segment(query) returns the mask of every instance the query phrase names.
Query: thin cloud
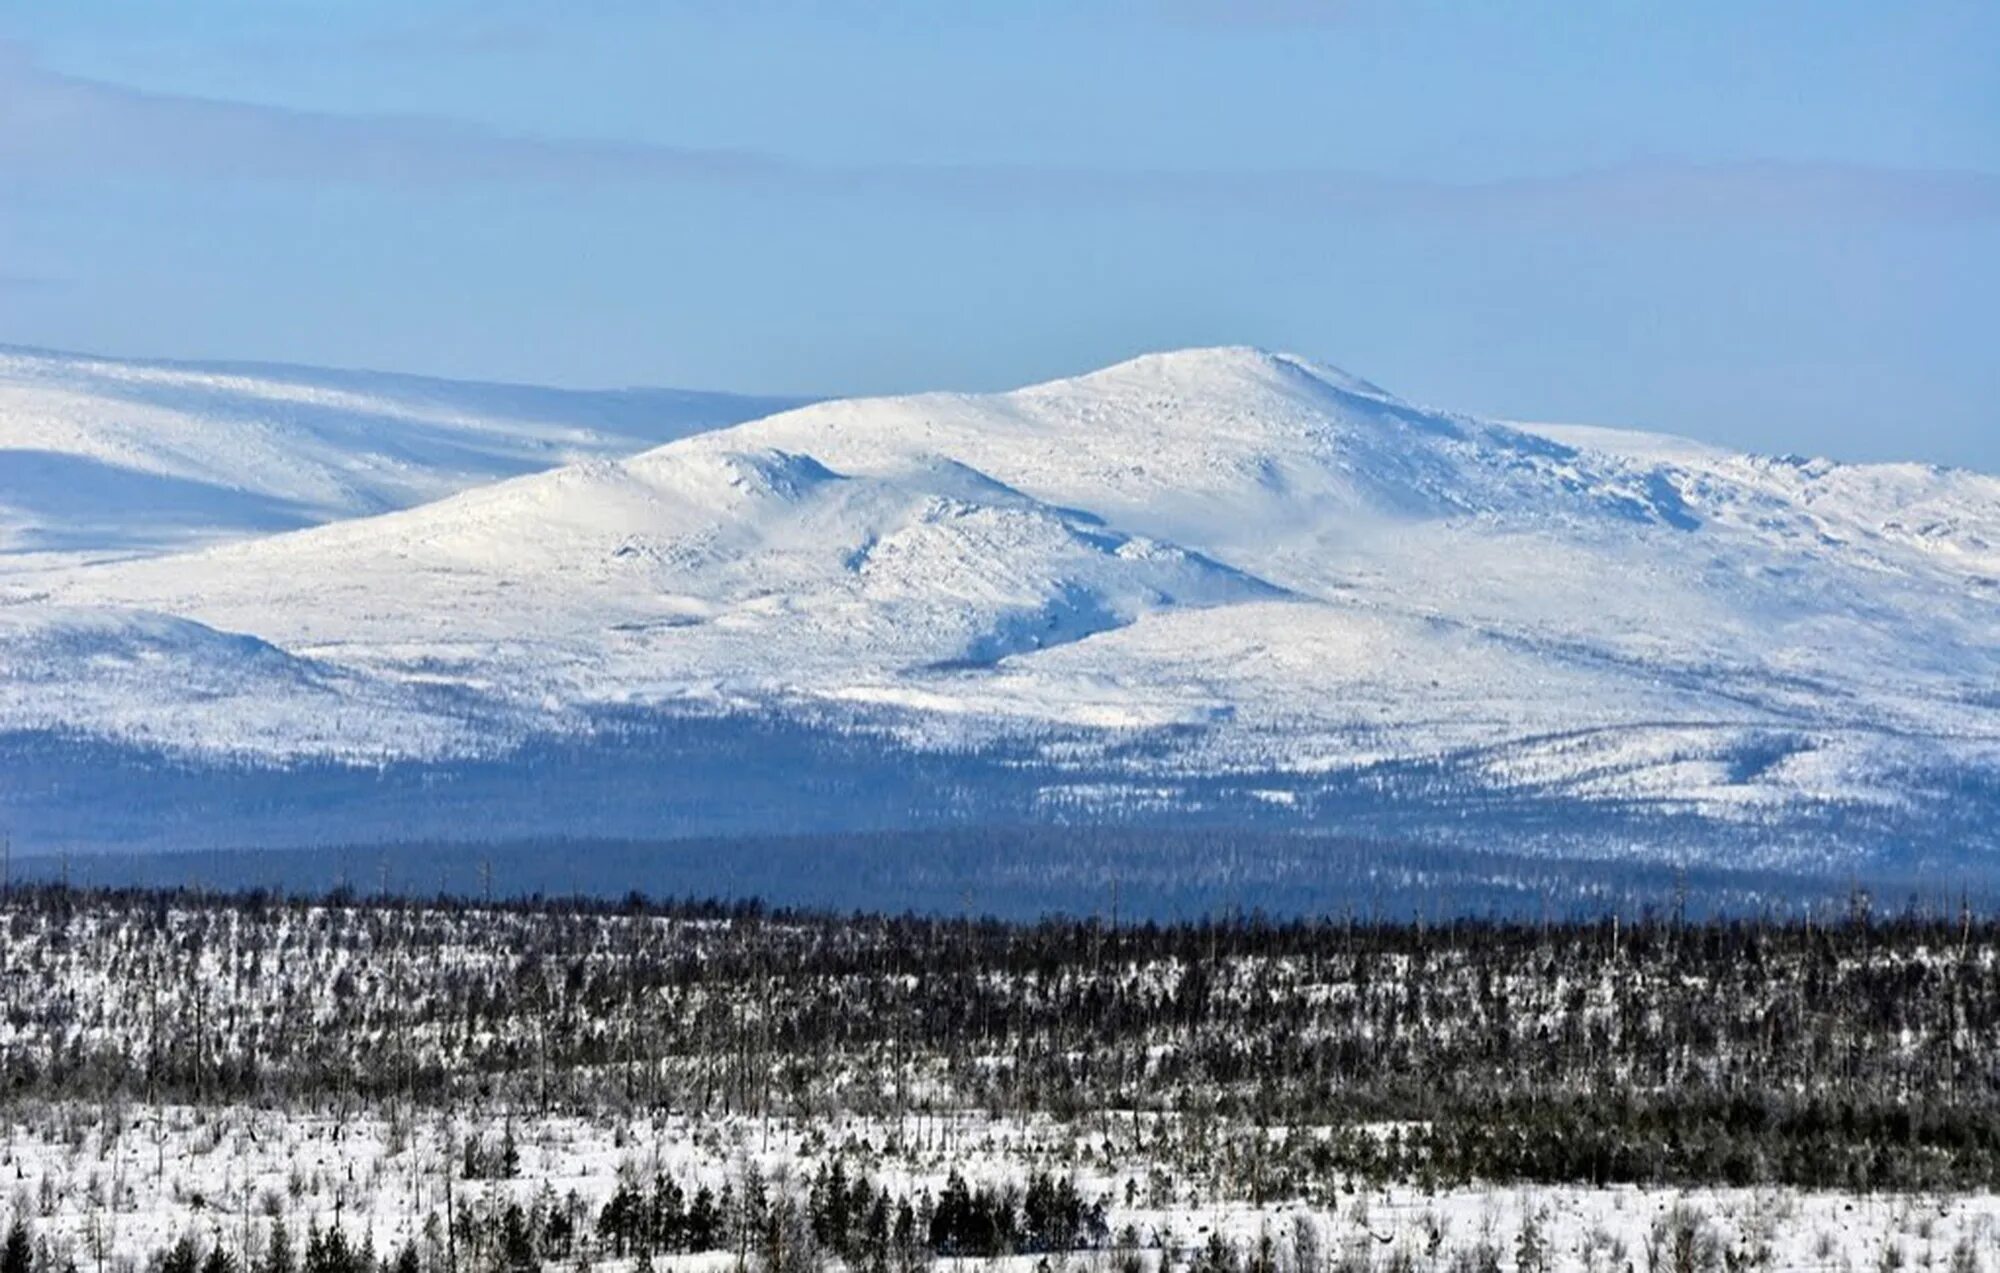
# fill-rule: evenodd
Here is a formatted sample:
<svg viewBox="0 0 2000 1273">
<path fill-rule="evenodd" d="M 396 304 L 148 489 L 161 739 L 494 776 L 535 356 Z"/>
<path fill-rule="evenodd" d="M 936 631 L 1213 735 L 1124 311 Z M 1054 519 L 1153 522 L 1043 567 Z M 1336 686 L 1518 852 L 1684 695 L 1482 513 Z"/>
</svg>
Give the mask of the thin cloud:
<svg viewBox="0 0 2000 1273">
<path fill-rule="evenodd" d="M 399 116 L 350 116 L 146 91 L 48 71 L 17 50 L 0 47 L 0 161 L 57 174 L 148 172 L 180 177 L 414 185 L 442 183 L 574 180 L 664 180 L 751 181 L 787 176 L 788 165 L 765 156 L 720 150 L 516 137 L 446 120 Z"/>
<path fill-rule="evenodd" d="M 2000 175 L 1976 172 L 1777 162 L 1714 164 L 1652 162 L 1562 176 L 1457 184 L 1315 169 L 1240 171 L 984 165 L 816 165 L 768 152 L 520 136 L 432 117 L 349 116 L 146 91 L 49 71 L 15 48 L 0 45 L 0 164 L 57 176 L 150 174 L 182 179 L 371 184 L 413 188 L 473 184 L 563 185 L 710 185 L 800 192 L 885 191 L 917 197 L 977 200 L 978 204 L 1220 206 L 1297 217 L 1579 220 L 1601 223 L 1845 220 L 2000 220 Z"/>
<path fill-rule="evenodd" d="M 1188 25 L 1216 27 L 1273 28 L 1326 26 L 1344 24 L 1354 19 L 1358 7 L 1357 0 L 1156 0 L 1155 10 L 1168 21 Z"/>
<path fill-rule="evenodd" d="M 0 268 L 0 294 L 16 294 L 48 291 L 68 286 L 69 280 L 49 275 L 23 272 L 15 272 Z"/>
</svg>

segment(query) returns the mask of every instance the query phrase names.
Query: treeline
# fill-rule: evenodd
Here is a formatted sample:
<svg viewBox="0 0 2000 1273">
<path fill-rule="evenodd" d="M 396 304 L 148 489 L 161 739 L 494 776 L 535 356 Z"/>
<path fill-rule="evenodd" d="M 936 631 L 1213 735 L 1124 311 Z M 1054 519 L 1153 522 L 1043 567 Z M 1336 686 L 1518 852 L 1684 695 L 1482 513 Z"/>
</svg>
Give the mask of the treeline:
<svg viewBox="0 0 2000 1273">
<path fill-rule="evenodd" d="M 625 1180 L 595 1212 L 573 1193 L 560 1197 L 545 1186 L 527 1202 L 508 1195 L 470 1196 L 453 1209 L 442 1226 L 434 1212 L 422 1236 L 379 1254 L 364 1227 L 358 1242 L 339 1224 L 308 1223 L 300 1243 L 280 1210 L 226 1238 L 224 1226 L 184 1233 L 151 1254 L 144 1267 L 154 1273 L 532 1273 L 550 1265 L 586 1267 L 600 1259 L 629 1260 L 646 1270 L 662 1258 L 724 1251 L 768 1271 L 823 1269 L 836 1260 L 851 1273 L 913 1273 L 941 1257 L 1066 1254 L 1109 1246 L 1104 1199 L 1086 1203 L 1069 1177 L 1036 1172 L 1023 1190 L 1010 1186 L 971 1186 L 954 1172 L 940 1194 L 895 1195 L 835 1161 L 821 1166 L 802 1192 L 750 1169 L 717 1191 L 701 1184 L 691 1192 L 666 1175 L 644 1185 Z M 0 1245 L 0 1273 L 80 1273 L 75 1247 L 39 1239 L 19 1212 Z"/>
<path fill-rule="evenodd" d="M 0 894 L 0 986 L 8 1028 L 0 1045 L 0 1098 L 191 1103 L 382 1101 L 449 1109 L 469 1100 L 525 1109 L 815 1116 L 844 1110 L 901 1124 L 950 1108 L 1091 1123 L 1110 1141 L 1251 1197 L 1309 1196 L 1344 1179 L 1986 1188 L 2000 1186 L 2000 922 L 1969 910 L 1875 914 L 1861 896 L 1835 921 L 1686 920 L 1670 910 L 1634 921 L 1379 923 L 1343 918 L 1278 922 L 1253 915 L 1181 924 L 991 920 L 780 912 L 747 903 L 504 904 L 31 888 Z M 468 1176 L 507 1175 L 502 1144 L 466 1147 Z"/>
<path fill-rule="evenodd" d="M 1136 1229 L 1079 1231 L 1069 1245 L 1053 1245 L 1046 1230 L 1036 1239 L 1034 1213 L 1058 1228 L 1074 1219 L 1060 1196 L 1066 1182 L 1039 1175 L 1025 1198 L 1017 1191 L 969 1188 L 955 1178 L 934 1205 L 928 1195 L 883 1239 L 855 1233 L 843 1244 L 830 1205 L 828 1172 L 823 1169 L 810 1195 L 768 1185 L 754 1173 L 723 1189 L 716 1228 L 705 1245 L 688 1236 L 668 1246 L 651 1246 L 617 1229 L 644 1190 L 620 1190 L 595 1219 L 574 1193 L 559 1198 L 545 1186 L 531 1201 L 475 1200 L 458 1210 L 449 1231 L 433 1211 L 419 1235 L 379 1254 L 364 1224 L 353 1237 L 343 1223 L 307 1222 L 300 1242 L 282 1212 L 233 1230 L 199 1225 L 137 1256 L 121 1256 L 115 1267 L 155 1273 L 538 1273 L 554 1267 L 586 1273 L 605 1259 L 648 1273 L 664 1257 L 722 1254 L 731 1268 L 767 1273 L 927 1273 L 943 1258 L 1040 1254 L 1037 1269 L 1080 1267 L 1103 1273 L 1502 1273 L 1551 1273 L 1560 1268 L 1672 1270 L 1676 1273 L 1746 1273 L 1778 1267 L 1771 1229 L 1755 1224 L 1724 1229 L 1698 1208 L 1681 1202 L 1653 1217 L 1634 1243 L 1598 1228 L 1564 1251 L 1548 1228 L 1545 1210 L 1523 1209 L 1506 1239 L 1488 1224 L 1466 1241 L 1449 1241 L 1444 1219 L 1428 1213 L 1416 1233 L 1387 1246 L 1365 1215 L 1316 1217 L 1301 1211 L 1250 1236 L 1232 1236 L 1213 1226 L 1187 1246 L 1142 1242 Z M 17 1216 L 0 1242 L 0 1273 L 82 1273 L 75 1244 L 36 1233 L 32 1221 Z M 1019 1241 L 1010 1243 L 985 1230 L 963 1242 L 921 1238 L 924 1215 L 933 1226 L 1009 1223 L 1005 1214 L 1015 1205 Z M 1975 1273 L 1984 1266 L 1972 1236 L 1963 1234 L 1948 1252 L 1952 1273 Z M 1903 1268 L 1901 1249 L 1888 1242 L 1881 1268 Z"/>
<path fill-rule="evenodd" d="M 1108 1244 L 1107 1199 L 1085 1200 L 1070 1177 L 1032 1173 L 1025 1188 L 970 1184 L 954 1171 L 940 1193 L 896 1194 L 873 1183 L 865 1174 L 850 1175 L 843 1158 L 819 1167 L 801 1198 L 770 1189 L 760 1175 L 749 1172 L 740 1191 L 733 1181 L 717 1192 L 701 1185 L 690 1195 L 677 1181 L 661 1175 L 649 1185 L 622 1181 L 602 1209 L 595 1230 L 608 1255 L 644 1260 L 736 1247 L 748 1251 L 803 1244 L 838 1257 L 848 1269 L 873 1273 L 918 1267 L 939 1256 L 997 1256 L 1009 1254 L 1051 1254 L 1101 1248 Z"/>
<path fill-rule="evenodd" d="M 254 1251 L 226 1242 L 219 1233 L 185 1232 L 152 1252 L 142 1263 L 148 1273 L 426 1273 L 417 1244 L 407 1244 L 389 1258 L 379 1258 L 370 1239 L 355 1245 L 341 1226 L 308 1225 L 302 1246 L 296 1245 L 282 1216 L 271 1218 Z M 17 1215 L 0 1246 L 0 1273 L 79 1273 L 78 1252 L 67 1245 L 59 1246 L 34 1233 L 30 1223 Z M 496 1266 L 526 1273 L 539 1267 L 538 1262 Z"/>
<path fill-rule="evenodd" d="M 1419 827 L 1352 817 L 1352 809 L 1305 815 L 1306 792 L 1289 808 L 1262 798 L 1289 785 L 1275 776 L 1257 781 L 1185 787 L 1191 812 L 1168 826 L 1121 825 L 1102 808 L 1078 807 L 1086 824 L 1034 825 L 1057 812 L 1043 782 L 1031 784 L 1039 814 L 1015 825 L 935 826 L 920 830 L 844 832 L 815 816 L 795 834 L 770 834 L 767 806 L 752 811 L 763 832 L 694 838 L 630 839 L 570 836 L 466 842 L 471 824 L 450 828 L 451 841 L 369 842 L 410 831 L 412 821 L 385 815 L 371 790 L 366 800 L 379 821 L 359 844 L 312 849 L 14 854 L 8 878 L 96 886 L 279 892 L 493 900 L 566 896 L 591 907 L 616 906 L 635 888 L 657 897 L 761 897 L 778 904 L 838 912 L 988 913 L 1025 923 L 1054 912 L 1168 919 L 1240 908 L 1291 916 L 1353 913 L 1378 919 L 1439 922 L 1452 915 L 1488 915 L 1535 921 L 1684 908 L 1689 916 L 1838 915 L 1855 886 L 1902 905 L 1910 896 L 1949 910 L 1962 895 L 1984 910 L 2000 907 L 2000 880 L 1981 867 L 1972 824 L 1945 859 L 1893 853 L 1895 834 L 1873 835 L 1849 814 L 1830 832 L 1838 842 L 1867 842 L 1878 860 L 1828 867 L 1843 857 L 1801 827 L 1765 846 L 1772 858 L 1799 866 L 1747 865 L 1716 849 L 1714 824 L 1650 811 L 1608 817 L 1605 810 L 1565 805 L 1520 821 L 1480 801 L 1475 844 L 1468 823 L 1436 804 Z M 1645 859 L 1592 856 L 1603 843 L 1643 842 L 1655 851 Z M 621 788 L 604 792 L 603 802 L 644 809 L 656 835 L 658 810 Z M 932 809 L 950 804 L 948 776 L 932 775 L 922 798 Z M 1039 762 L 1022 755 L 988 775 L 1012 782 Z M 1975 793 L 1952 816 L 1970 821 L 1992 801 Z M 288 841 L 312 831 L 289 825 L 266 830 Z M 709 799 L 711 792 L 677 772 L 674 782 Z M 1306 824 L 1347 828 L 1341 834 L 1301 830 Z M 1954 841 L 1932 823 L 1933 844 Z M 1436 796 L 1429 778 L 1405 774 Z"/>
</svg>

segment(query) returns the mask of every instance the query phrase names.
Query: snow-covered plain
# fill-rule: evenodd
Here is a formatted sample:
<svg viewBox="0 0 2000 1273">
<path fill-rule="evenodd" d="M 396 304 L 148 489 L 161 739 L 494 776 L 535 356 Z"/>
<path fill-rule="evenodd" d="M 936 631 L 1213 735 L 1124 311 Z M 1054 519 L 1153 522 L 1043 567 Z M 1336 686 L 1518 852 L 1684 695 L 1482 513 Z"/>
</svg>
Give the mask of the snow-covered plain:
<svg viewBox="0 0 2000 1273">
<path fill-rule="evenodd" d="M 184 1233 L 254 1262 L 268 1244 L 273 1215 L 284 1213 L 295 1244 L 308 1226 L 338 1228 L 385 1257 L 413 1244 L 433 1268 L 446 1265 L 440 1238 L 448 1205 L 460 1214 L 576 1203 L 593 1218 L 621 1183 L 666 1179 L 719 1192 L 753 1169 L 777 1188 L 802 1190 L 816 1169 L 836 1158 L 899 1195 L 940 1194 L 952 1171 L 976 1185 L 1020 1188 L 1031 1173 L 1054 1170 L 1074 1179 L 1086 1199 L 1104 1199 L 1111 1233 L 1132 1232 L 1143 1269 L 1188 1269 L 1214 1232 L 1247 1254 L 1268 1238 L 1288 1267 L 1301 1227 L 1329 1269 L 1515 1269 L 1524 1219 L 1532 1217 L 1549 1270 L 1675 1269 L 1666 1234 L 1680 1215 L 1714 1248 L 1696 1267 L 1839 1272 L 1894 1268 L 1978 1270 L 2000 1267 L 2000 1194 L 1872 1195 L 1790 1189 L 1368 1186 L 1320 1198 L 1258 1202 L 1166 1170 L 1087 1125 L 950 1115 L 898 1122 L 709 1116 L 548 1115 L 495 1108 L 448 1117 L 431 1114 L 113 1105 L 37 1107 L 14 1113 L 0 1156 L 8 1207 L 78 1268 L 129 1273 Z M 449 1182 L 468 1137 L 496 1145 L 510 1131 L 520 1148 L 521 1174 L 510 1180 Z M 1028 1273 L 1039 1257 L 1025 1255 L 937 1262 Z M 1046 1257 L 1076 1270 L 1113 1268 L 1112 1250 Z M 674 1267 L 736 1268 L 734 1251 L 676 1257 Z M 596 1256 L 589 1267 L 623 1273 L 634 1261 Z"/>
<path fill-rule="evenodd" d="M 819 403 L 688 436 L 621 460 L 633 436 L 674 436 L 742 401 L 667 409 L 619 400 L 615 435 L 555 419 L 586 401 L 549 400 L 534 426 L 500 428 L 432 404 L 312 433 L 311 462 L 259 459 L 233 411 L 178 404 L 68 450 L 312 513 L 201 528 L 212 546 L 0 572 L 0 728 L 143 740 L 187 756 L 436 760 L 499 753 L 535 736 L 589 734 L 604 711 L 743 711 L 862 721 L 902 746 L 955 749 L 1003 736 L 1050 739 L 1050 764 L 1087 769 L 1140 737 L 1152 740 L 1128 784 L 1230 772 L 1361 779 L 1389 764 L 1448 766 L 1454 781 L 1520 798 L 1695 815 L 1725 825 L 1771 826 L 1799 810 L 1902 818 L 1994 796 L 2000 757 L 2000 479 L 1961 471 L 1753 457 L 1645 434 L 1488 421 L 1416 406 L 1344 373 L 1289 355 L 1226 347 L 1150 355 L 1094 373 L 999 395 L 938 394 Z M 63 426 L 61 375 L 7 363 L 39 387 L 3 408 L 21 447 Z M 384 386 L 305 378 L 269 397 L 350 403 Z M 152 380 L 193 373 L 89 364 L 97 380 Z M 213 444 L 241 463 L 228 478 L 186 459 Z M 416 476 L 396 461 L 413 435 L 429 448 Z M 228 377 L 203 372 L 204 393 L 238 392 Z M 18 546 L 58 543 L 46 529 L 15 532 Z M 492 479 L 581 455 L 554 471 Z"/>
<path fill-rule="evenodd" d="M 2000 928 L 1940 915 L 1884 925 L 1479 925 L 1385 930 L 1347 920 L 1297 927 L 1007 926 L 878 916 L 779 918 L 382 901 L 322 905 L 281 898 L 6 890 L 0 942 L 0 1224 L 18 1215 L 52 1246 L 52 1266 L 128 1273 L 183 1232 L 251 1262 L 282 1215 L 294 1240 L 334 1224 L 386 1257 L 414 1243 L 427 1270 L 497 1267 L 438 1249 L 446 1211 L 490 1217 L 509 1202 L 597 1215 L 616 1188 L 661 1180 L 747 1199 L 750 1172 L 791 1194 L 832 1165 L 899 1198 L 940 1197 L 950 1173 L 999 1191 L 1045 1172 L 1071 1180 L 1107 1222 L 1069 1266 L 1155 1273 L 1218 1273 L 1200 1253 L 1218 1230 L 1252 1252 L 1267 1232 L 1287 1259 L 1231 1265 L 1241 1273 L 1515 1269 L 1532 1218 L 1550 1270 L 2000 1268 L 1990 1065 Z M 1399 1168 L 1358 1166 L 1352 1144 L 1414 1138 L 1423 1127 L 1459 1129 Z M 1678 1214 L 1713 1250 L 1687 1262 L 1647 1254 Z M 1627 1161 L 1594 1158 L 1564 1107 L 1604 1118 Z M 598 1242 L 539 1267 L 631 1269 L 597 1227 Z M 1447 1146 L 1498 1147 L 1480 1172 Z M 736 1268 L 713 1249 L 672 1267 Z M 1302 1223 L 1319 1258 L 1295 1258 Z"/>
</svg>

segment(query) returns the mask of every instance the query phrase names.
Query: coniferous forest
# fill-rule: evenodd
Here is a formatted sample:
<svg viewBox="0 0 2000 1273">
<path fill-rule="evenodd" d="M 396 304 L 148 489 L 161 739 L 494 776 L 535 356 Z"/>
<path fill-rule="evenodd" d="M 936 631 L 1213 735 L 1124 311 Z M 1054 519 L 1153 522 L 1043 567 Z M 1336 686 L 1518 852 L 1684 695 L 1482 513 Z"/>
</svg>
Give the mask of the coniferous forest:
<svg viewBox="0 0 2000 1273">
<path fill-rule="evenodd" d="M 27 885 L 5 892 L 0 1087 L 17 1236 L 5 1273 L 91 1269 L 90 1249 L 173 1273 L 414 1273 L 722 1257 L 773 1268 L 911 1269 L 937 1260 L 1106 1258 L 1212 1270 L 1334 1259 L 1345 1234 L 1438 1266 L 1478 1250 L 1477 1225 L 1450 1242 L 1440 1228 L 1468 1197 L 1509 1197 L 1502 1267 L 1537 1267 L 1537 1197 L 1847 1199 L 1990 1197 L 2000 1184 L 2000 923 L 1968 908 L 1875 914 L 1863 896 L 1836 920 L 1687 919 L 1673 912 L 1584 923 L 1467 920 L 1430 924 L 1230 916 L 1176 924 L 802 913 L 743 903 L 208 894 Z M 1621 1241 L 1638 1268 L 1648 1240 L 1738 1260 L 1794 1248 L 1678 1203 Z M 184 1222 L 135 1223 L 108 1239 L 105 1217 L 148 1215 L 146 1196 Z M 1374 1197 L 1402 1219 L 1353 1218 Z"/>
</svg>

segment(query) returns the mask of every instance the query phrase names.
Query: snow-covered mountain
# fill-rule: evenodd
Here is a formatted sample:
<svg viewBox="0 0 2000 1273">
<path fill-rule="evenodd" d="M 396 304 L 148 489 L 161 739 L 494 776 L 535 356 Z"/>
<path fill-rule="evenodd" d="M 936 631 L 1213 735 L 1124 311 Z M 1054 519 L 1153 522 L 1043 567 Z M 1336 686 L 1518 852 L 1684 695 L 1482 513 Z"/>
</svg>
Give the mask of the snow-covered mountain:
<svg viewBox="0 0 2000 1273">
<path fill-rule="evenodd" d="M 0 723 L 22 734 L 144 741 L 180 758 L 493 766 L 555 738 L 578 748 L 640 720 L 772 719 L 920 757 L 1006 756 L 1012 815 L 1243 809 L 1300 823 L 1548 836 L 1615 814 L 1618 852 L 1646 852 L 1652 824 L 1698 825 L 1701 848 L 1771 857 L 1958 843 L 2000 785 L 2000 480 L 1961 471 L 1748 457 L 1649 434 L 1488 421 L 1417 407 L 1361 380 L 1299 358 L 1242 348 L 1160 354 L 1012 393 L 823 402 L 692 435 L 622 460 L 595 458 L 370 517 L 328 493 L 321 525 L 174 554 L 43 570 L 0 587 Z M 981 817 L 980 778 L 949 779 L 951 803 Z M 576 437 L 554 402 L 534 437 Z M 518 464 L 526 430 L 493 449 Z"/>
<path fill-rule="evenodd" d="M 653 389 L 585 392 L 272 365 L 138 362 L 0 346 L 0 570 L 23 568 L 26 553 L 131 554 L 290 529 L 411 506 L 484 483 L 581 459 L 627 455 L 695 431 L 763 415 L 794 403 L 781 399 Z"/>
</svg>

